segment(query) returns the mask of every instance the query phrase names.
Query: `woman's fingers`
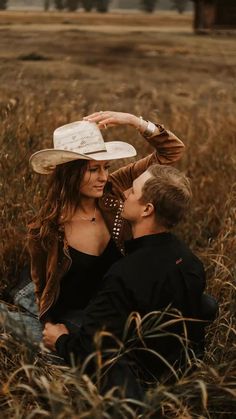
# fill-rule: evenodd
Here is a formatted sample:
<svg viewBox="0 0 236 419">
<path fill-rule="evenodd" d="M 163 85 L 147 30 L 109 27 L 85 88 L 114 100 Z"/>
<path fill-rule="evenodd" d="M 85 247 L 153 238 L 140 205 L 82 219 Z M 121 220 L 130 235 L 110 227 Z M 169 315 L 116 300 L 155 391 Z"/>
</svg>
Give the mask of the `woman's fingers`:
<svg viewBox="0 0 236 419">
<path fill-rule="evenodd" d="M 87 116 L 82 119 L 93 122 L 97 122 L 102 121 L 113 116 L 114 118 L 114 113 L 106 111 L 100 111 L 102 112 L 97 112 L 93 114 Z"/>
<path fill-rule="evenodd" d="M 85 120 L 98 123 L 99 127 L 106 126 L 112 126 L 126 124 L 130 124 L 131 122 L 131 115 L 127 113 L 110 111 L 100 111 L 87 116 L 83 118 Z"/>
<path fill-rule="evenodd" d="M 100 115 L 100 117 L 103 113 L 104 115 L 104 111 L 99 111 L 101 112 L 96 112 L 86 116 L 82 119 L 86 120 L 95 118 Z"/>
<path fill-rule="evenodd" d="M 96 112 L 92 114 L 88 115 L 83 118 L 85 120 L 98 120 L 96 119 L 107 117 L 107 116 L 109 113 L 109 111 L 98 111 L 100 112 Z M 110 114 L 112 113 L 111 111 Z"/>
<path fill-rule="evenodd" d="M 114 118 L 110 117 L 111 118 L 106 118 L 99 121 L 96 122 L 98 122 L 98 126 L 100 127 L 105 126 L 113 126 L 117 124 L 116 120 Z"/>
<path fill-rule="evenodd" d="M 107 112 L 99 112 L 94 114 L 93 114 L 83 118 L 85 121 L 94 122 L 98 124 L 99 128 L 105 128 L 108 126 L 114 126 L 120 123 L 119 119 L 116 117 L 118 116 L 113 114 L 115 113 Z"/>
</svg>

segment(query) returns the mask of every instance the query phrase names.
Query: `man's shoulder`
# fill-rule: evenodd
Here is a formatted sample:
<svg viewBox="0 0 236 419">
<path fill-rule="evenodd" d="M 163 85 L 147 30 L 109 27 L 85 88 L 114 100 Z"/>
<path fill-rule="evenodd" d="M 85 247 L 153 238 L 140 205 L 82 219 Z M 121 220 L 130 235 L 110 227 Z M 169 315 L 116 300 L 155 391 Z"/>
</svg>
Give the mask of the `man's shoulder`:
<svg viewBox="0 0 236 419">
<path fill-rule="evenodd" d="M 199 266 L 200 269 L 204 269 L 204 265 L 200 259 L 193 251 L 186 242 L 176 236 L 174 236 L 174 240 L 173 240 L 170 253 L 172 258 L 177 260 L 176 261 L 176 265 L 185 266 Z"/>
<path fill-rule="evenodd" d="M 127 266 L 131 263 L 129 262 L 133 259 L 132 255 L 126 255 L 113 264 L 109 269 L 106 274 L 106 276 L 108 275 L 116 277 L 121 275 L 126 272 Z"/>
<path fill-rule="evenodd" d="M 139 249 L 136 253 L 129 254 L 120 259 L 111 266 L 107 272 L 105 276 L 105 279 L 109 281 L 108 282 L 112 281 L 113 283 L 116 282 L 123 283 L 125 287 L 129 285 L 128 284 L 132 278 L 136 277 L 137 272 L 141 269 L 140 268 L 138 261 L 140 260 L 140 253 Z"/>
<path fill-rule="evenodd" d="M 121 259 L 113 265 L 112 265 L 107 274 L 115 278 L 119 278 L 129 282 L 142 276 L 147 280 L 149 277 L 153 279 L 155 272 L 158 277 L 165 275 L 169 272 L 179 268 L 188 269 L 192 267 L 196 267 L 200 270 L 205 270 L 202 261 L 193 252 L 185 242 L 173 234 L 171 236 L 171 240 L 161 243 L 156 244 L 154 239 L 148 246 L 138 248 Z"/>
</svg>

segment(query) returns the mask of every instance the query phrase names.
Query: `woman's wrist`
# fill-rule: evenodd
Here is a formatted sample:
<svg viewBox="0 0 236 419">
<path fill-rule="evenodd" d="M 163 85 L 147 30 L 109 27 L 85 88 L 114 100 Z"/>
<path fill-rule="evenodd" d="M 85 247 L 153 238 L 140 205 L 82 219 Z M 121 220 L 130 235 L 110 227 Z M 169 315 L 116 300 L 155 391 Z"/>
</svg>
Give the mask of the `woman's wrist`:
<svg viewBox="0 0 236 419">
<path fill-rule="evenodd" d="M 129 124 L 133 127 L 137 129 L 138 129 L 139 123 L 139 118 L 136 116 L 132 114 L 130 114 L 129 120 L 130 118 L 130 122 Z"/>
<path fill-rule="evenodd" d="M 164 129 L 165 128 L 161 125 L 152 123 L 151 121 L 143 119 L 143 117 L 142 116 L 138 117 L 134 115 L 130 114 L 130 125 L 136 128 L 144 137 L 148 138 L 161 133 Z"/>
<path fill-rule="evenodd" d="M 138 117 L 134 115 L 131 115 L 131 125 L 135 128 L 141 133 L 142 133 L 146 130 L 148 122 L 145 120 L 141 117 L 142 116 Z"/>
<path fill-rule="evenodd" d="M 154 124 L 151 122 L 144 119 L 143 118 L 142 116 L 138 117 L 135 117 L 134 123 L 136 128 L 143 136 L 147 138 L 151 137 L 155 134 L 157 130 L 155 124 Z"/>
</svg>

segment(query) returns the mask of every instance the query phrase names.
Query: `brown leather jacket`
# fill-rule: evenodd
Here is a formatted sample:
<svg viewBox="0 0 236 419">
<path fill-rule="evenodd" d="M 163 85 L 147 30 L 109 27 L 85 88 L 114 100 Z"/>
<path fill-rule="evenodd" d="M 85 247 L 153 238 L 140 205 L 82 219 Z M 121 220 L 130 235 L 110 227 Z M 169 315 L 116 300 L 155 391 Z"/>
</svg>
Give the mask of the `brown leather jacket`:
<svg viewBox="0 0 236 419">
<path fill-rule="evenodd" d="M 154 152 L 145 158 L 121 168 L 110 174 L 108 180 L 103 197 L 99 199 L 98 203 L 111 234 L 122 253 L 124 240 L 131 238 L 131 231 L 127 222 L 120 217 L 120 213 L 124 196 L 123 192 L 131 187 L 133 180 L 146 170 L 152 163 L 167 164 L 171 164 L 179 159 L 184 149 L 184 144 L 172 133 L 162 128 L 161 133 L 146 140 L 155 148 Z M 51 240 L 52 244 L 49 251 L 46 251 L 41 244 L 40 240 L 32 239 L 29 240 L 28 247 L 31 259 L 31 274 L 35 287 L 36 300 L 39 306 L 39 317 L 41 321 L 45 321 L 49 310 L 57 300 L 60 290 L 60 281 L 69 269 L 71 264 L 71 260 L 64 235 L 64 229 L 60 227 L 55 235 Z"/>
</svg>

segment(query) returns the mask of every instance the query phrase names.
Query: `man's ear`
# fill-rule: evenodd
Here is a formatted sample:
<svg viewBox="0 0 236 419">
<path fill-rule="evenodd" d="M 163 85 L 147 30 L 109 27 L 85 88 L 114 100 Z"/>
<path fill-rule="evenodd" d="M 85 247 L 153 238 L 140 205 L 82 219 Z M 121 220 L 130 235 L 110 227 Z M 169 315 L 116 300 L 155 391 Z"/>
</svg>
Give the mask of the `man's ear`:
<svg viewBox="0 0 236 419">
<path fill-rule="evenodd" d="M 154 212 L 154 208 L 153 204 L 149 202 L 149 203 L 146 204 L 144 209 L 143 211 L 143 215 L 144 217 L 152 215 Z"/>
</svg>

